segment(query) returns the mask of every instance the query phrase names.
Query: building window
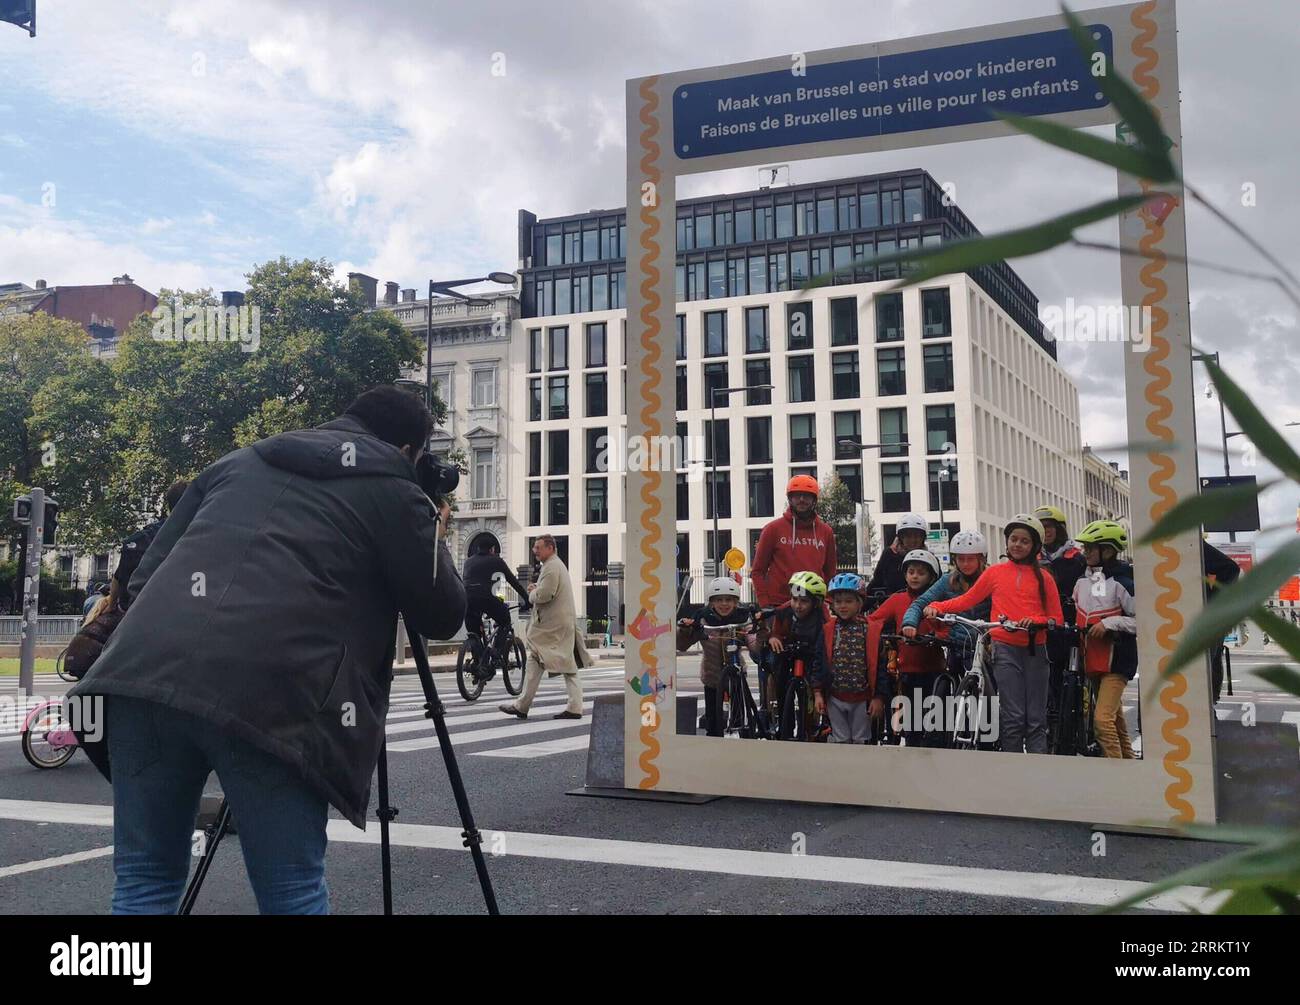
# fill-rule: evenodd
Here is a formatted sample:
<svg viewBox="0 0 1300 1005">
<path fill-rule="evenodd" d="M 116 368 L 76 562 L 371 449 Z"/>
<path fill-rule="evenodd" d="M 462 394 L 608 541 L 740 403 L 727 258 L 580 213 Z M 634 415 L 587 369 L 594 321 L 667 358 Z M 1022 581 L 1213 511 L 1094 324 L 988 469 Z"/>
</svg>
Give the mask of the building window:
<svg viewBox="0 0 1300 1005">
<path fill-rule="evenodd" d="M 735 211 L 735 243 L 741 244 L 750 243 L 754 238 L 753 222 L 754 218 L 752 208 L 740 208 Z"/>
<path fill-rule="evenodd" d="M 471 378 L 471 395 L 472 407 L 479 408 L 490 407 L 496 405 L 496 373 L 494 369 L 477 369 L 472 371 Z"/>
<path fill-rule="evenodd" d="M 929 509 L 934 510 L 942 509 L 951 511 L 959 508 L 958 466 L 955 461 L 949 462 L 935 460 L 928 462 L 928 483 Z M 941 471 L 947 471 L 941 481 L 940 476 Z M 942 500 L 940 500 L 940 484 L 942 488 Z"/>
<path fill-rule="evenodd" d="M 932 454 L 946 454 L 956 449 L 957 439 L 957 430 L 954 405 L 926 406 L 927 453 Z"/>
<path fill-rule="evenodd" d="M 608 437 L 607 430 L 601 427 L 589 427 L 584 431 L 585 449 L 585 469 L 587 473 L 605 472 L 608 468 L 608 460 L 606 450 L 608 443 Z"/>
<path fill-rule="evenodd" d="M 899 444 L 895 446 L 882 446 L 879 451 L 880 457 L 904 456 L 908 453 L 907 420 L 907 410 L 903 408 L 881 409 L 878 414 L 879 432 L 879 440 L 881 444 Z"/>
<path fill-rule="evenodd" d="M 886 463 L 881 465 L 882 512 L 905 512 L 911 509 L 909 478 L 909 465 L 905 463 Z"/>
<path fill-rule="evenodd" d="M 704 313 L 704 357 L 726 356 L 727 352 L 726 343 L 726 312 L 718 311 Z"/>
<path fill-rule="evenodd" d="M 730 466 L 730 458 L 729 420 L 724 419 L 717 422 L 716 439 L 718 457 L 717 466 Z M 705 419 L 704 424 L 705 448 L 705 462 L 712 465 L 714 452 L 715 434 L 712 421 Z"/>
<path fill-rule="evenodd" d="M 569 430 L 555 430 L 547 432 L 547 446 L 548 458 L 547 475 L 553 475 L 567 474 L 569 470 L 569 457 L 568 444 Z"/>
<path fill-rule="evenodd" d="M 919 181 L 908 181 L 903 192 L 903 214 L 905 222 L 917 222 L 924 218 L 922 190 Z"/>
<path fill-rule="evenodd" d="M 549 370 L 564 370 L 568 369 L 567 356 L 567 327 L 550 328 L 548 333 L 550 341 Z M 567 309 L 562 313 L 568 313 Z"/>
<path fill-rule="evenodd" d="M 592 275 L 592 285 L 591 306 L 592 310 L 599 311 L 607 310 L 609 306 L 609 276 L 603 272 Z"/>
<path fill-rule="evenodd" d="M 586 402 L 585 415 L 589 417 L 607 416 L 607 376 L 605 372 L 594 372 L 585 374 L 586 394 Z"/>
<path fill-rule="evenodd" d="M 902 395 L 906 393 L 906 382 L 904 349 L 900 348 L 877 349 L 878 391 L 879 396 Z"/>
<path fill-rule="evenodd" d="M 860 396 L 859 366 L 859 354 L 855 351 L 836 353 L 832 355 L 833 397 L 837 399 L 856 398 Z"/>
<path fill-rule="evenodd" d="M 607 490 L 607 478 L 588 478 L 586 482 L 586 522 L 592 524 L 604 523 L 608 522 Z"/>
<path fill-rule="evenodd" d="M 831 346 L 858 344 L 857 313 L 857 297 L 847 297 L 830 300 L 831 318 Z"/>
<path fill-rule="evenodd" d="M 770 417 L 750 417 L 746 419 L 747 463 L 752 464 L 772 463 L 772 423 Z"/>
<path fill-rule="evenodd" d="M 813 345 L 813 328 L 812 307 L 811 303 L 804 302 L 787 305 L 787 328 L 788 332 L 787 349 L 791 351 L 811 349 Z"/>
<path fill-rule="evenodd" d="M 745 385 L 749 387 L 758 387 L 771 384 L 770 361 L 766 358 L 761 359 L 750 359 L 745 361 Z M 769 387 L 759 390 L 746 391 L 746 405 L 752 405 L 771 404 L 771 389 Z"/>
<path fill-rule="evenodd" d="M 714 532 L 710 529 L 706 533 L 707 550 L 709 555 L 713 556 L 714 562 L 720 562 L 722 557 L 732 547 L 732 534 L 730 530 L 721 530 L 717 536 L 717 541 L 715 546 Z"/>
<path fill-rule="evenodd" d="M 819 233 L 833 232 L 836 228 L 836 209 L 834 197 L 818 198 L 816 205 L 817 219 L 817 229 Z"/>
<path fill-rule="evenodd" d="M 728 375 L 726 362 L 704 364 L 703 371 L 703 389 L 704 397 L 703 406 L 708 409 L 713 402 L 713 391 L 725 389 L 728 385 L 727 381 Z M 724 395 L 718 395 L 717 407 L 725 407 L 727 403 Z"/>
<path fill-rule="evenodd" d="M 904 338 L 903 315 L 903 299 L 901 293 L 879 294 L 875 297 L 876 310 L 876 342 L 900 341 Z"/>
<path fill-rule="evenodd" d="M 952 335 L 949 291 L 947 287 L 935 289 L 921 290 L 923 322 L 923 338 L 931 338 L 946 337 Z"/>
<path fill-rule="evenodd" d="M 813 355 L 801 355 L 788 358 L 789 395 L 788 400 L 792 403 L 810 402 L 815 400 L 813 361 Z"/>
<path fill-rule="evenodd" d="M 841 441 L 852 440 L 861 443 L 861 415 L 858 411 L 834 413 L 835 450 L 834 455 L 836 459 L 859 458 L 863 452 L 855 446 L 851 445 L 842 445 Z"/>
<path fill-rule="evenodd" d="M 721 298 L 727 296 L 727 267 L 724 259 L 709 259 L 708 266 L 708 299 Z"/>
<path fill-rule="evenodd" d="M 676 519 L 685 521 L 689 519 L 689 484 L 686 473 L 677 473 L 676 478 Z"/>
<path fill-rule="evenodd" d="M 745 310 L 746 337 L 746 353 L 767 353 L 770 349 L 770 345 L 768 325 L 768 309 L 764 307 L 752 307 Z"/>
<path fill-rule="evenodd" d="M 881 192 L 882 226 L 889 226 L 904 222 L 902 196 L 900 190 L 887 190 Z"/>
<path fill-rule="evenodd" d="M 815 416 L 811 414 L 790 416 L 790 459 L 792 463 L 812 461 L 816 460 Z"/>
<path fill-rule="evenodd" d="M 529 380 L 529 421 L 540 421 L 542 418 L 542 380 L 539 378 Z"/>
<path fill-rule="evenodd" d="M 566 479 L 555 479 L 547 481 L 547 503 L 548 515 L 547 524 L 552 526 L 568 524 L 568 483 Z"/>
<path fill-rule="evenodd" d="M 603 367 L 607 365 L 606 350 L 606 323 L 595 323 L 586 325 L 586 367 Z"/>
<path fill-rule="evenodd" d="M 706 484 L 706 519 L 714 519 L 714 508 L 715 488 L 716 492 L 717 515 L 720 519 L 731 518 L 731 483 L 729 471 L 711 471 L 707 473 Z"/>
<path fill-rule="evenodd" d="M 540 526 L 542 522 L 541 481 L 529 481 L 528 486 L 528 520 L 529 526 Z"/>
<path fill-rule="evenodd" d="M 761 255 L 751 255 L 748 260 L 749 288 L 751 294 L 759 294 L 768 292 L 767 281 L 767 271 L 766 256 Z"/>
<path fill-rule="evenodd" d="M 954 390 L 952 347 L 951 342 L 943 344 L 924 346 L 924 362 L 925 393 L 950 391 Z"/>
<path fill-rule="evenodd" d="M 528 436 L 528 476 L 535 477 L 542 475 L 542 438 L 540 432 L 530 432 Z"/>
<path fill-rule="evenodd" d="M 858 229 L 858 199 L 856 193 L 845 196 L 841 195 L 838 199 L 838 229 L 842 231 L 854 230 Z"/>
<path fill-rule="evenodd" d="M 530 329 L 529 334 L 529 373 L 541 372 L 543 368 L 543 345 L 541 329 Z"/>
<path fill-rule="evenodd" d="M 491 448 L 474 448 L 473 453 L 473 480 L 472 487 L 474 499 L 495 499 L 495 475 L 494 452 Z"/>
<path fill-rule="evenodd" d="M 852 465 L 836 465 L 835 474 L 848 490 L 850 500 L 855 503 L 863 501 L 862 468 L 860 464 Z"/>
<path fill-rule="evenodd" d="M 678 366 L 676 369 L 676 396 L 675 407 L 678 411 L 686 410 L 688 406 L 687 393 L 687 370 L 685 366 Z"/>
<path fill-rule="evenodd" d="M 676 317 L 676 360 L 682 360 L 687 358 L 686 332 L 686 316 L 679 313 Z"/>
<path fill-rule="evenodd" d="M 569 417 L 568 396 L 568 376 L 548 377 L 548 419 L 563 419 Z"/>
<path fill-rule="evenodd" d="M 771 469 L 751 470 L 747 475 L 748 489 L 748 516 L 753 517 L 770 517 L 774 515 L 774 494 L 773 473 Z"/>
</svg>

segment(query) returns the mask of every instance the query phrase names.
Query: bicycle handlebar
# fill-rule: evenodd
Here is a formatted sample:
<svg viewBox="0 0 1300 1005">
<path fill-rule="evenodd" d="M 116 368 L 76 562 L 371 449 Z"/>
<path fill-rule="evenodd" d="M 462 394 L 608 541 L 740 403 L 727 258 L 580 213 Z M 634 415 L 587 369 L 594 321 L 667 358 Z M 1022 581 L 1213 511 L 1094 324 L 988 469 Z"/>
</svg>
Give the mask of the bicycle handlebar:
<svg viewBox="0 0 1300 1005">
<path fill-rule="evenodd" d="M 950 613 L 948 614 L 939 614 L 934 620 L 950 624 L 960 624 L 978 631 L 987 631 L 995 629 L 1001 629 L 1007 631 L 1034 631 L 1059 629 L 1064 626 L 1058 624 L 1054 621 L 1042 622 L 1033 622 L 1028 626 L 1023 626 L 1009 619 L 1005 615 L 997 621 L 990 621 L 966 618 L 960 615 Z"/>
</svg>

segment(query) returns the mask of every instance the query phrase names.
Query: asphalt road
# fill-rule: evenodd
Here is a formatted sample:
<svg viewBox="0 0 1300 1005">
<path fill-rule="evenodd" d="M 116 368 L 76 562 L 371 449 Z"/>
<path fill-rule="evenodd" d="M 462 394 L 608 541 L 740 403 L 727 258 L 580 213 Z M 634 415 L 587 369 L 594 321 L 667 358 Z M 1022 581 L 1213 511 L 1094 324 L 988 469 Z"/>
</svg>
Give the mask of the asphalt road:
<svg viewBox="0 0 1300 1005">
<path fill-rule="evenodd" d="M 534 716 L 525 724 L 495 713 L 505 694 L 496 681 L 472 707 L 460 699 L 449 674 L 437 677 L 475 817 L 485 834 L 490 872 L 503 913 L 1084 913 L 1128 888 L 1228 852 L 1232 846 L 1110 832 L 1104 856 L 1096 856 L 1093 831 L 1087 825 L 908 811 L 727 798 L 697 805 L 567 795 L 584 782 L 589 721 L 556 724 L 548 716 L 563 706 L 558 681 L 545 681 Z M 0 913 L 107 913 L 112 888 L 110 790 L 81 753 L 57 771 L 36 771 L 24 761 L 14 734 L 0 732 Z M 480 913 L 483 905 L 436 742 L 389 755 L 393 802 L 400 810 L 393 853 L 396 910 L 402 913 Z M 326 863 L 333 913 L 378 913 L 381 908 L 378 826 L 363 833 L 335 819 Z M 198 913 L 250 913 L 256 911 L 233 838 L 221 846 L 200 900 Z M 1257 702 L 1259 720 L 1277 722 L 1300 704 L 1251 676 L 1251 668 L 1277 661 L 1270 656 L 1234 656 L 1238 694 L 1220 704 L 1220 718 L 1235 718 L 1243 701 Z M 417 679 L 398 677 L 390 720 L 390 743 L 432 738 L 432 724 L 420 719 Z M 586 693 L 620 693 L 625 685 L 621 662 L 603 662 L 583 675 Z M 697 658 L 680 663 L 680 690 L 698 692 Z M 803 835 L 803 856 L 790 854 L 797 835 Z M 13 696 L 14 685 L 0 682 L 0 698 Z"/>
</svg>

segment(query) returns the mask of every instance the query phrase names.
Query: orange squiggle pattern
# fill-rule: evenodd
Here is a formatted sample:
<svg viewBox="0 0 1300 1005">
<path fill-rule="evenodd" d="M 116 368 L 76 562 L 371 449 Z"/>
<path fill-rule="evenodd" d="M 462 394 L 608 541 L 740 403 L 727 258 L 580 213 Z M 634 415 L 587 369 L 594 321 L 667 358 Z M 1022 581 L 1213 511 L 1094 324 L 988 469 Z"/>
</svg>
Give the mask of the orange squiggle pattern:
<svg viewBox="0 0 1300 1005">
<path fill-rule="evenodd" d="M 643 399 L 640 416 L 646 436 L 659 437 L 663 431 L 657 414 L 663 404 L 659 315 L 661 304 L 658 288 L 661 277 L 657 262 L 661 249 L 658 239 L 661 228 L 657 193 L 662 175 L 659 167 L 661 122 L 658 117 L 659 98 L 655 90 L 659 77 L 644 78 L 637 92 L 643 101 L 638 117 L 643 127 L 640 136 L 642 178 L 654 187 L 655 196 L 647 206 L 643 200 L 639 214 L 643 228 L 639 239 L 642 305 L 639 316 L 643 324 L 640 343 L 644 351 L 640 363 Z M 643 585 L 638 599 L 641 608 L 653 612 L 663 584 L 656 571 L 662 539 L 660 492 L 664 475 L 650 464 L 641 485 L 640 496 L 643 506 L 639 521 L 643 532 L 640 544 L 640 577 Z M 657 693 L 659 670 L 652 638 L 640 643 L 639 656 L 650 677 L 650 696 L 641 702 L 642 722 L 639 738 L 644 748 L 637 761 L 645 776 L 638 782 L 639 789 L 654 789 L 661 775 L 655 762 L 661 750 L 656 734 L 660 726 L 653 696 Z"/>
<path fill-rule="evenodd" d="M 1151 343 L 1142 365 L 1149 378 L 1143 394 L 1150 408 L 1144 425 L 1153 438 L 1170 443 L 1175 439 L 1167 421 L 1173 413 L 1173 404 L 1167 393 L 1172 380 L 1166 361 L 1170 353 L 1169 339 L 1163 334 L 1170 318 L 1162 305 L 1169 288 L 1161 276 L 1167 261 L 1160 247 L 1166 230 L 1154 215 L 1143 212 L 1145 231 L 1138 248 L 1150 256 L 1138 275 L 1145 292 L 1141 305 L 1151 309 Z M 1195 820 L 1195 810 L 1185 797 L 1193 786 L 1193 777 L 1185 766 L 1192 747 L 1182 732 L 1191 719 L 1182 699 L 1188 687 L 1185 677 L 1179 674 L 1160 685 L 1159 702 L 1168 716 L 1160 731 L 1170 749 L 1161 760 L 1165 772 L 1172 779 L 1165 789 L 1165 800 L 1178 823 Z M 1153 574 L 1158 588 L 1155 609 L 1161 620 L 1155 636 L 1164 654 L 1157 669 L 1162 675 L 1185 622 L 1175 607 L 1183 592 L 1174 575 L 1182 562 L 1176 550 L 1163 542 L 1152 547 L 1158 560 Z M 1152 44 L 1158 29 L 1151 15 L 1157 6 L 1153 0 L 1132 11 L 1131 22 L 1138 31 L 1130 46 L 1138 61 L 1133 72 L 1133 80 L 1148 101 L 1154 100 L 1161 87 L 1153 72 L 1160 58 Z M 1149 452 L 1147 456 L 1154 468 L 1147 481 L 1155 500 L 1149 514 L 1154 522 L 1177 503 L 1177 496 L 1168 482 L 1175 472 L 1175 463 L 1167 453 Z M 1141 183 L 1143 193 L 1150 191 L 1149 181 Z"/>
</svg>

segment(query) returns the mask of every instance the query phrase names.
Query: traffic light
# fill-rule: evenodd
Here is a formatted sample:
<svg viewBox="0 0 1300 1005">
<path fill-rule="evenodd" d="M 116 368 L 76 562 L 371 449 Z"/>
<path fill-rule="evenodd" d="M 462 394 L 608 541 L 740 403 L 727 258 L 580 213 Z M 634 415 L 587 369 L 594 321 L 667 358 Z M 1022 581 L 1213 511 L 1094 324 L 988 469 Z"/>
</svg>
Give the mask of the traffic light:
<svg viewBox="0 0 1300 1005">
<path fill-rule="evenodd" d="M 32 501 L 31 497 L 27 495 L 15 497 L 13 509 L 13 521 L 21 525 L 25 525 L 30 523 L 32 510 Z"/>
<path fill-rule="evenodd" d="M 44 518 L 42 540 L 42 547 L 54 547 L 56 543 L 56 536 L 58 528 L 58 517 L 59 505 L 57 501 L 47 498 L 44 503 Z"/>
<path fill-rule="evenodd" d="M 12 23 L 28 30 L 30 38 L 35 36 L 35 0 L 0 0 L 0 21 Z"/>
</svg>

